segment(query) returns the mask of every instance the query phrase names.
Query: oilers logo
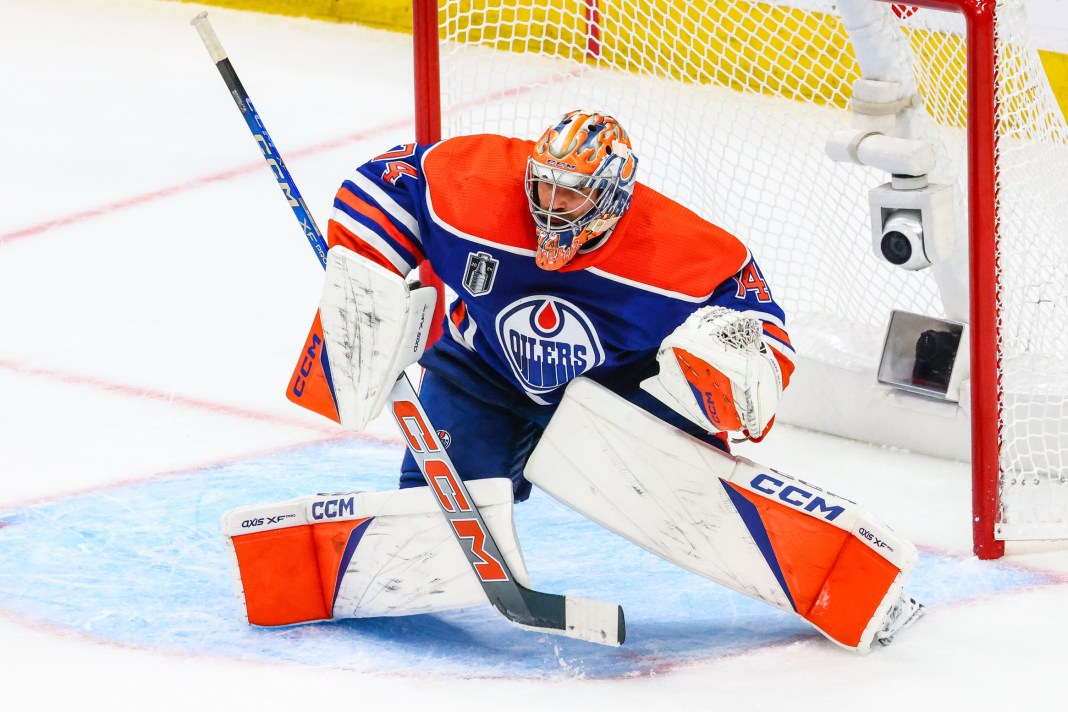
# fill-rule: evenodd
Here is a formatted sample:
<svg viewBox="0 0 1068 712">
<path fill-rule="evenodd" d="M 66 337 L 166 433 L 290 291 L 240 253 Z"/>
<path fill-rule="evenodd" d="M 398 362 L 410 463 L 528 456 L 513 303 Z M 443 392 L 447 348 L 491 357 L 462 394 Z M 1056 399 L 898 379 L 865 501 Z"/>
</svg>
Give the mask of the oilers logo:
<svg viewBox="0 0 1068 712">
<path fill-rule="evenodd" d="M 497 336 L 513 372 L 529 393 L 547 393 L 565 384 L 604 361 L 604 352 L 591 320 L 574 305 L 559 298 L 547 296 L 532 296 L 513 302 L 499 313 L 496 324 Z"/>
</svg>

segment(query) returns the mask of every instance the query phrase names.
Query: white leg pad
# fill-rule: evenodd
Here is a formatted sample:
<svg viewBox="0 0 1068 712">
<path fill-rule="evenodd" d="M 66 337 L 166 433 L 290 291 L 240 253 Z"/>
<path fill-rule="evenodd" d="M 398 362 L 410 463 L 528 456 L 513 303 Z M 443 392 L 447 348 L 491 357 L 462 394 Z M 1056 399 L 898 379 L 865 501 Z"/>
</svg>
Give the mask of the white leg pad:
<svg viewBox="0 0 1068 712">
<path fill-rule="evenodd" d="M 838 644 L 866 652 L 917 557 L 916 549 L 856 504 L 777 471 L 725 453 L 670 426 L 586 378 L 573 381 L 527 465 L 525 476 L 534 484 L 591 519 L 653 553 L 688 570 L 781 609 L 801 615 Z"/>
<path fill-rule="evenodd" d="M 395 616 L 434 612 L 486 604 L 488 599 L 428 487 L 392 491 L 319 495 L 273 504 L 242 507 L 224 514 L 222 526 L 228 541 L 238 593 L 248 622 L 259 625 L 284 625 L 337 618 Z M 506 478 L 466 482 L 473 499 L 518 583 L 526 586 L 530 583 L 513 525 L 511 481 Z"/>
</svg>

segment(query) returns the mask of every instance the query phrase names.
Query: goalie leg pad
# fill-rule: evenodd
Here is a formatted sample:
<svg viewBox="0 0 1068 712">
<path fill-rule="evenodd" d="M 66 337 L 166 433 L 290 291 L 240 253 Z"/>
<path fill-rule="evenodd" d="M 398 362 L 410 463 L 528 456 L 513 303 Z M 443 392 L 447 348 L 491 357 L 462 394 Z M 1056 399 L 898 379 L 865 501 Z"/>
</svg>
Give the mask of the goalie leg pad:
<svg viewBox="0 0 1068 712">
<path fill-rule="evenodd" d="M 221 525 L 230 547 L 236 590 L 248 623 L 263 626 L 287 625 L 339 618 L 394 616 L 442 611 L 484 604 L 487 598 L 428 487 L 387 492 L 317 495 L 273 504 L 242 507 L 225 514 Z M 530 585 L 512 521 L 512 493 L 510 480 L 499 478 L 468 483 L 468 489 L 518 583 Z"/>
<path fill-rule="evenodd" d="M 673 563 L 747 595 L 803 617 L 836 643 L 866 653 L 881 628 L 918 556 L 915 548 L 856 504 L 810 484 L 742 458 L 733 457 L 662 422 L 586 378 L 573 381 L 527 465 L 526 478 L 556 498 L 618 534 Z"/>
</svg>

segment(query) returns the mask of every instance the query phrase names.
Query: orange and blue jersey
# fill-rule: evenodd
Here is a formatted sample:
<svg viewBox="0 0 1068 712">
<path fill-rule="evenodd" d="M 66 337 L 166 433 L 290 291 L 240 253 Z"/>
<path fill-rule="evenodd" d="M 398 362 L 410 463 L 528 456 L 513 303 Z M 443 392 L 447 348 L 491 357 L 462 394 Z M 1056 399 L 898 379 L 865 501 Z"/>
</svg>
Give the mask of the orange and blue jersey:
<svg viewBox="0 0 1068 712">
<path fill-rule="evenodd" d="M 455 297 L 445 314 L 443 336 L 422 358 L 428 370 L 462 362 L 497 391 L 512 390 L 534 404 L 549 406 L 558 403 L 568 382 L 583 374 L 622 394 L 635 391 L 640 380 L 656 372 L 655 356 L 661 342 L 695 310 L 708 305 L 722 305 L 757 317 L 764 323 L 764 339 L 781 364 L 785 386 L 793 369 L 793 353 L 783 313 L 754 259 L 741 240 L 645 185 L 637 184 L 630 208 L 604 242 L 580 254 L 558 271 L 545 271 L 535 266 L 535 228 L 524 192 L 524 167 L 533 142 L 490 135 L 451 138 L 433 145 L 401 145 L 362 165 L 337 193 L 328 231 L 329 245 L 341 244 L 404 276 L 426 260 Z"/>
</svg>

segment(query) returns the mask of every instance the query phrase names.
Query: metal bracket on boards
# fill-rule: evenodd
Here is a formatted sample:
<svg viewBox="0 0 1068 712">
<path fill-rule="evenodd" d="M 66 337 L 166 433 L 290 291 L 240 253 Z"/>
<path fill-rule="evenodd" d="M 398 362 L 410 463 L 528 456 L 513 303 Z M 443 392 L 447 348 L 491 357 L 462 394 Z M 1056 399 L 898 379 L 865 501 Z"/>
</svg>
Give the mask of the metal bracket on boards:
<svg viewBox="0 0 1068 712">
<path fill-rule="evenodd" d="M 970 369 L 969 355 L 968 326 L 963 323 L 901 311 L 892 310 L 877 375 L 880 383 L 911 393 L 953 403 L 959 402 L 961 382 L 968 377 Z"/>
</svg>

